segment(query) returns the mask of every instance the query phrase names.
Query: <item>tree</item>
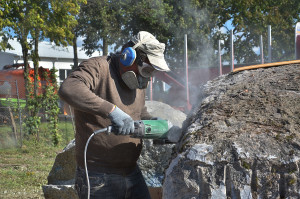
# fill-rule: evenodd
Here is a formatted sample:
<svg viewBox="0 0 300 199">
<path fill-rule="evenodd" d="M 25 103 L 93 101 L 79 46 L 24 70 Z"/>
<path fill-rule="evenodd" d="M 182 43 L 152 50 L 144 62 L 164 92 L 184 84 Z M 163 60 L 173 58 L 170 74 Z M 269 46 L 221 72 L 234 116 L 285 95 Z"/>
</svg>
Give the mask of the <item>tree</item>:
<svg viewBox="0 0 300 199">
<path fill-rule="evenodd" d="M 13 1 L 11 0 L 1 0 L 0 3 L 0 8 L 2 8 L 0 14 L 0 21 L 1 29 L 2 29 L 7 26 L 8 30 L 5 35 L 9 38 L 14 37 L 12 36 L 16 35 L 18 40 L 21 43 L 24 65 L 24 75 L 28 77 L 28 58 L 29 56 L 28 51 L 32 48 L 29 44 L 27 39 L 30 32 L 30 28 L 32 25 L 29 17 L 30 5 L 28 2 L 20 0 Z M 27 89 L 28 83 L 28 82 L 26 78 L 25 79 L 25 85 Z M 27 90 L 26 93 L 28 93 Z"/>
<path fill-rule="evenodd" d="M 224 12 L 230 1 L 226 0 L 222 1 L 214 0 L 194 1 L 196 0 L 175 1 L 167 0 L 161 1 L 157 0 L 143 1 L 130 0 L 130 5 L 134 5 L 128 10 L 128 17 L 130 20 L 124 23 L 125 29 L 128 32 L 136 33 L 140 30 L 146 30 L 152 33 L 162 42 L 166 43 L 166 57 L 172 69 L 183 67 L 184 41 L 184 35 L 187 34 L 188 38 L 189 61 L 190 65 L 195 66 L 203 65 L 204 66 L 210 66 L 215 54 L 214 50 L 217 46 L 217 40 L 220 36 L 217 30 L 231 17 L 225 12 Z"/>
<path fill-rule="evenodd" d="M 225 14 L 223 15 L 219 14 L 224 10 L 224 6 L 227 6 L 228 1 L 196 1 L 144 0 L 123 0 L 122 4 L 118 4 L 114 1 L 108 1 L 104 4 L 102 4 L 102 8 L 112 8 L 109 10 L 119 10 L 119 12 L 111 12 L 109 16 L 109 21 L 99 16 L 98 8 L 93 4 L 88 2 L 86 7 L 87 11 L 82 7 L 80 18 L 84 19 L 86 28 L 82 35 L 86 37 L 84 46 L 88 49 L 95 49 L 99 47 L 99 32 L 103 30 L 105 37 L 114 38 L 115 50 L 121 46 L 140 30 L 144 30 L 150 32 L 156 36 L 158 40 L 166 44 L 166 57 L 172 68 L 183 67 L 183 54 L 184 34 L 188 34 L 189 57 L 192 65 L 199 65 L 199 61 L 203 65 L 210 64 L 211 59 L 207 59 L 207 52 L 209 49 L 210 57 L 214 55 L 214 49 L 217 45 L 215 39 L 219 37 L 215 32 L 225 21 L 229 19 L 229 15 Z M 98 25 L 104 21 L 109 22 L 110 26 L 118 26 L 117 30 L 104 31 L 107 25 Z M 114 19 L 119 19 L 115 23 Z M 102 11 L 100 15 L 106 12 Z M 93 28 L 97 25 L 97 29 Z M 104 47 L 104 55 L 106 51 Z M 79 23 L 83 22 L 80 19 Z M 96 18 L 98 20 L 91 20 Z"/>
<path fill-rule="evenodd" d="M 39 118 L 37 114 L 40 107 L 39 98 L 37 94 L 38 66 L 39 66 L 38 45 L 40 37 L 47 37 L 58 45 L 64 45 L 71 44 L 74 36 L 72 30 L 77 23 L 75 16 L 79 10 L 79 3 L 85 3 L 85 0 L 67 0 L 63 1 L 57 0 L 33 0 L 25 1 L 19 0 L 15 1 L 11 0 L 0 0 L 0 21 L 1 29 L 6 28 L 9 30 L 4 34 L 8 37 L 16 36 L 22 47 L 23 58 L 24 62 L 24 73 L 27 102 L 27 107 L 30 116 L 28 120 L 29 129 L 33 131 L 38 131 L 36 127 L 39 125 Z M 28 66 L 29 50 L 32 49 L 32 44 L 28 42 L 28 37 L 31 36 L 35 48 L 31 55 L 34 65 L 34 88 L 31 94 L 28 90 L 31 86 L 29 82 Z"/>
<path fill-rule="evenodd" d="M 22 47 L 22 50 L 25 67 L 24 66 L 25 75 L 28 75 L 28 66 L 29 50 L 32 49 L 32 45 L 28 41 L 29 36 L 33 37 L 33 42 L 36 50 L 31 54 L 35 65 L 38 65 L 38 43 L 41 36 L 50 38 L 50 41 L 54 42 L 58 45 L 63 45 L 72 44 L 73 38 L 74 36 L 72 30 L 77 23 L 75 16 L 78 12 L 80 8 L 78 3 L 85 3 L 85 0 L 67 0 L 63 1 L 57 0 L 25 0 L 27 1 L 19 0 L 0 0 L 0 8 L 2 8 L 0 12 L 0 29 L 6 28 L 9 30 L 5 32 L 5 36 L 9 38 L 16 36 Z"/>
<path fill-rule="evenodd" d="M 117 39 L 121 36 L 121 32 L 123 21 L 124 11 L 122 8 L 124 1 L 110 0 L 97 1 L 93 0 L 88 0 L 86 5 L 82 5 L 78 18 L 79 23 L 81 28 L 78 35 L 85 37 L 83 46 L 86 51 L 87 55 L 90 55 L 97 50 L 99 51 L 102 50 L 104 55 L 108 55 L 108 46 L 114 44 Z"/>
<path fill-rule="evenodd" d="M 227 1 L 212 0 L 206 0 L 198 1 L 194 0 L 184 1 L 173 1 L 167 0 L 166 2 L 172 7 L 172 11 L 168 17 L 169 19 L 170 26 L 168 30 L 170 35 L 170 39 L 168 43 L 168 54 L 170 58 L 169 62 L 176 68 L 180 68 L 184 66 L 183 62 L 184 48 L 184 35 L 187 34 L 188 39 L 187 43 L 188 47 L 189 63 L 190 67 L 199 67 L 203 66 L 206 67 L 214 65 L 215 55 L 215 50 L 217 46 L 217 41 L 220 37 L 219 28 L 228 20 L 229 16 L 224 12 L 228 3 Z"/>
<path fill-rule="evenodd" d="M 172 7 L 168 4 L 163 1 L 159 0 L 127 0 L 124 6 L 124 14 L 122 28 L 122 32 L 123 38 L 120 38 L 117 43 L 119 47 L 120 46 L 128 41 L 134 35 L 135 35 L 140 31 L 147 31 L 155 35 L 158 40 L 162 42 L 167 43 L 171 35 L 168 31 L 170 28 L 170 18 Z"/>
<path fill-rule="evenodd" d="M 229 12 L 233 19 L 232 23 L 234 27 L 234 33 L 236 33 L 236 39 L 235 44 L 236 52 L 240 52 L 236 56 L 237 62 L 242 62 L 251 63 L 258 60 L 258 56 L 253 50 L 254 46 L 259 46 L 259 38 L 262 34 L 266 44 L 267 38 L 267 28 L 270 24 L 272 28 L 272 61 L 280 61 L 294 59 L 294 38 L 295 24 L 300 18 L 299 14 L 300 2 L 296 0 L 269 0 L 261 1 L 257 0 L 241 1 L 232 0 L 232 6 Z M 265 53 L 267 50 L 267 45 L 264 45 Z M 266 52 L 264 56 L 268 56 Z"/>
<path fill-rule="evenodd" d="M 11 45 L 10 45 L 8 41 L 9 39 L 5 34 L 4 32 L 0 31 L 0 40 L 1 38 L 0 43 L 0 51 L 5 51 L 7 49 L 13 49 Z M 0 26 L 1 28 L 1 24 Z"/>
</svg>

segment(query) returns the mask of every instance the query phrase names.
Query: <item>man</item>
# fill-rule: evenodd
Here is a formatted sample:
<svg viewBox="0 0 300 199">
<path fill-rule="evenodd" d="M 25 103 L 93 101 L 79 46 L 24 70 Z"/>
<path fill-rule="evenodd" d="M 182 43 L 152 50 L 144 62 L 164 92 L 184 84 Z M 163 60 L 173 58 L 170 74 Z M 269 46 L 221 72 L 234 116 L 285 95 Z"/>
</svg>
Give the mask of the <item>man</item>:
<svg viewBox="0 0 300 199">
<path fill-rule="evenodd" d="M 86 198 L 88 194 L 86 176 L 84 168 L 84 150 L 87 140 L 94 131 L 112 125 L 115 130 L 115 134 L 100 133 L 93 137 L 88 145 L 87 158 L 87 166 L 89 175 L 90 187 L 90 194 L 91 198 L 104 198 L 108 199 L 129 198 L 137 198 L 146 199 L 150 197 L 147 187 L 137 163 L 142 147 L 142 143 L 141 139 L 132 138 L 128 135 L 134 131 L 134 120 L 148 119 L 152 118 L 145 106 L 145 90 L 151 77 L 156 70 L 165 71 L 170 71 L 164 58 L 164 54 L 165 44 L 161 43 L 151 34 L 145 31 L 140 31 L 132 40 L 123 46 L 122 55 L 105 56 L 92 58 L 81 63 L 79 67 L 64 81 L 60 88 L 59 93 L 60 97 L 74 108 L 76 128 L 75 143 L 76 141 L 76 159 L 78 167 L 76 174 L 76 188 L 80 198 Z"/>
</svg>

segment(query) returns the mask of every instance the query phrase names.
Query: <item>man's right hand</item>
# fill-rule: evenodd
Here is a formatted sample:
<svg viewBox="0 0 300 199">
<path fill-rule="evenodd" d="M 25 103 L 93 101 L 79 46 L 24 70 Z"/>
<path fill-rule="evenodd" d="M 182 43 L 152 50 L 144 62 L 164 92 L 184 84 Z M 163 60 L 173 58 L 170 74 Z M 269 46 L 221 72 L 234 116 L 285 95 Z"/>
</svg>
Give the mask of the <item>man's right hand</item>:
<svg viewBox="0 0 300 199">
<path fill-rule="evenodd" d="M 109 115 L 110 118 L 112 123 L 113 129 L 115 132 L 115 133 L 119 135 L 119 134 L 126 135 L 130 134 L 134 132 L 134 122 L 132 118 L 131 117 L 116 106 L 113 110 Z"/>
</svg>

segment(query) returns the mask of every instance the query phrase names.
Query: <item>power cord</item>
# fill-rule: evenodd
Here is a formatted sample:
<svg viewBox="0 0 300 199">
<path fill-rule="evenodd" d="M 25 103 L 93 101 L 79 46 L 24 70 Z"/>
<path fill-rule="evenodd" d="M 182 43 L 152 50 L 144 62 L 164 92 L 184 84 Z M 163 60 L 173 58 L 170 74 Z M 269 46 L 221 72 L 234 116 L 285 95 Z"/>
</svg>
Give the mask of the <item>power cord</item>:
<svg viewBox="0 0 300 199">
<path fill-rule="evenodd" d="M 107 133 L 110 133 L 112 128 L 110 125 L 109 127 L 101 129 L 94 131 L 94 132 L 88 139 L 85 146 L 84 155 L 84 160 L 85 170 L 87 182 L 88 190 L 88 199 L 90 199 L 90 185 L 88 173 L 87 166 L 87 160 L 86 162 L 87 157 L 86 159 L 87 148 L 90 141 L 94 135 L 107 131 Z"/>
</svg>

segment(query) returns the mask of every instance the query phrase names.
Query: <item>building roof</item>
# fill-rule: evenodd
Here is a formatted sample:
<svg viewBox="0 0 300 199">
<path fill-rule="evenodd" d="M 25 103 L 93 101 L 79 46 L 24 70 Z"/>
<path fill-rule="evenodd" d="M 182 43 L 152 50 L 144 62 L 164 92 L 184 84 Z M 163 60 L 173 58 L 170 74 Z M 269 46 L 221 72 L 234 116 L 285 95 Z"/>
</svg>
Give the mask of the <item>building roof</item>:
<svg viewBox="0 0 300 199">
<path fill-rule="evenodd" d="M 43 41 L 39 43 L 39 54 L 40 58 L 44 57 L 45 58 L 62 58 L 73 59 L 74 57 L 73 50 L 73 46 L 61 47 L 63 46 L 56 46 L 54 43 Z M 8 49 L 4 52 L 14 54 L 18 56 L 22 56 L 22 49 L 20 44 L 17 40 L 16 38 L 12 40 L 9 40 L 9 44 L 15 49 L 11 50 Z M 78 52 L 78 59 L 87 59 L 94 56 L 99 56 L 100 54 L 99 52 L 95 52 L 92 56 L 87 56 L 84 51 L 82 47 L 78 47 L 77 54 Z"/>
</svg>

